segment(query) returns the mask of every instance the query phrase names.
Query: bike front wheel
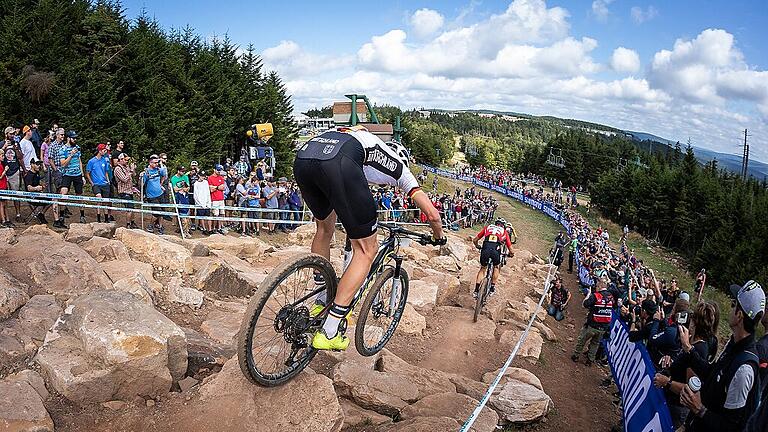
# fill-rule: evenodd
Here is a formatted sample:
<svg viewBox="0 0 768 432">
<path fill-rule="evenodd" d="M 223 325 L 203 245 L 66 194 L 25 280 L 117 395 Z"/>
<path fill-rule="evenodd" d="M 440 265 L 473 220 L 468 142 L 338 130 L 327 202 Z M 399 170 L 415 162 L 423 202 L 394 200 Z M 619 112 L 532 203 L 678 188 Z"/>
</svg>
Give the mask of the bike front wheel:
<svg viewBox="0 0 768 432">
<path fill-rule="evenodd" d="M 407 300 L 409 281 L 408 274 L 404 269 L 400 269 L 399 277 L 395 278 L 395 268 L 387 267 L 376 279 L 361 307 L 355 332 L 355 344 L 359 353 L 364 356 L 371 356 L 379 352 L 387 343 L 393 335 L 402 316 Z"/>
<path fill-rule="evenodd" d="M 302 254 L 288 260 L 274 269 L 264 281 L 251 299 L 239 332 L 237 349 L 240 368 L 244 375 L 253 382 L 260 385 L 271 387 L 283 384 L 299 374 L 310 362 L 317 352 L 311 345 L 312 334 L 322 320 L 309 314 L 318 293 L 326 292 L 328 299 L 334 299 L 337 286 L 336 274 L 330 262 L 323 257 L 315 254 Z M 316 286 L 314 277 L 316 273 L 321 275 L 325 283 L 325 289 L 320 289 Z"/>
</svg>

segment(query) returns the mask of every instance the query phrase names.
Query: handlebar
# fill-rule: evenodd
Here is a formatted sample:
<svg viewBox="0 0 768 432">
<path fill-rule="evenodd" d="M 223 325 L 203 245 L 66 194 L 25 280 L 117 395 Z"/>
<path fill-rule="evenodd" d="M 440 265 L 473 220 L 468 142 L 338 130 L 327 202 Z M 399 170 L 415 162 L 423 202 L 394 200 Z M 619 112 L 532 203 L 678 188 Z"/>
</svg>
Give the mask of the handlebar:
<svg viewBox="0 0 768 432">
<path fill-rule="evenodd" d="M 446 244 L 441 242 L 433 240 L 432 236 L 426 234 L 413 231 L 404 228 L 398 225 L 380 222 L 379 221 L 378 226 L 390 232 L 390 235 L 394 236 L 409 237 L 418 241 L 420 244 L 425 245 L 429 244 L 438 246 L 439 245 Z"/>
</svg>

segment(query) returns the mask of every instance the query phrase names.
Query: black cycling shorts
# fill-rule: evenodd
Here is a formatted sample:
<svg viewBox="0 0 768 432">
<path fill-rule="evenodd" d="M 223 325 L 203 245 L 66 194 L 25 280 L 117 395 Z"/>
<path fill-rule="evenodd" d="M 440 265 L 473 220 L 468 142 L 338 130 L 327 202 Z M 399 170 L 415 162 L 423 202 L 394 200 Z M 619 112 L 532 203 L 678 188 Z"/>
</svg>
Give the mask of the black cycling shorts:
<svg viewBox="0 0 768 432">
<path fill-rule="evenodd" d="M 300 150 L 294 162 L 294 175 L 306 204 L 318 220 L 325 220 L 334 210 L 350 239 L 359 239 L 368 237 L 375 233 L 377 220 L 376 205 L 363 170 L 365 153 L 361 143 L 347 134 L 348 139 L 338 144 L 339 148 L 333 149 L 325 155 L 319 152 L 312 152 L 312 148 Z M 323 145 L 310 143 L 309 145 Z M 324 148 L 331 148 L 330 144 Z"/>
<path fill-rule="evenodd" d="M 493 264 L 497 266 L 500 265 L 501 259 L 501 255 L 500 251 L 498 247 L 490 247 L 486 246 L 481 249 L 480 258 L 480 263 L 483 267 L 487 264 L 489 259 L 493 262 Z"/>
</svg>

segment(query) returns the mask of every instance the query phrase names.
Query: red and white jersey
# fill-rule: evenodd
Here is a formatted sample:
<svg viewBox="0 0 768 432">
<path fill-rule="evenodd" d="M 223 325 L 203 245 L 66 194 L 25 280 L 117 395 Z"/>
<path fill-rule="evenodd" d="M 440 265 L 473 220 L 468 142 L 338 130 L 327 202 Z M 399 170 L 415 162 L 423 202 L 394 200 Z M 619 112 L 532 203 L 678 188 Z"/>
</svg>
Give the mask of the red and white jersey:
<svg viewBox="0 0 768 432">
<path fill-rule="evenodd" d="M 512 247 L 511 241 L 505 228 L 495 225 L 488 225 L 479 232 L 476 237 L 477 240 L 484 239 L 483 246 L 489 245 L 496 246 L 503 244 L 507 245 L 507 249 L 511 249 Z"/>
</svg>

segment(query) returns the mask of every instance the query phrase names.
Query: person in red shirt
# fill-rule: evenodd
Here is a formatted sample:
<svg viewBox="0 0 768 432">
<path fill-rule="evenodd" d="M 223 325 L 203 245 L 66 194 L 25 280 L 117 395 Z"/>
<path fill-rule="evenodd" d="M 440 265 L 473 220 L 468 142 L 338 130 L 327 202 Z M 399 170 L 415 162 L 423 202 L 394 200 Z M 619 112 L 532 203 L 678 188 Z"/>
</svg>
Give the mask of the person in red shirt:
<svg viewBox="0 0 768 432">
<path fill-rule="evenodd" d="M 477 297 L 480 284 L 484 277 L 489 259 L 493 262 L 494 266 L 491 284 L 489 288 L 489 295 L 495 294 L 495 285 L 498 279 L 499 272 L 499 268 L 501 261 L 502 247 L 506 247 L 504 253 L 508 254 L 512 247 L 511 241 L 505 228 L 506 222 L 502 219 L 497 219 L 494 225 L 488 225 L 481 230 L 473 240 L 474 246 L 481 250 L 480 257 L 480 261 L 481 267 L 477 274 L 475 288 L 473 296 Z M 478 243 L 482 239 L 484 244 L 480 245 Z"/>
<path fill-rule="evenodd" d="M 211 193 L 211 198 L 212 216 L 223 216 L 224 214 L 223 208 L 225 203 L 224 190 L 228 188 L 225 183 L 225 179 L 221 174 L 225 173 L 223 165 L 216 165 L 214 172 L 208 178 L 208 182 Z M 214 220 L 212 225 L 214 230 L 221 234 L 224 234 L 222 221 L 218 220 Z"/>
</svg>

